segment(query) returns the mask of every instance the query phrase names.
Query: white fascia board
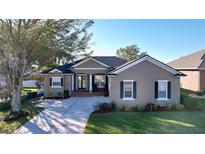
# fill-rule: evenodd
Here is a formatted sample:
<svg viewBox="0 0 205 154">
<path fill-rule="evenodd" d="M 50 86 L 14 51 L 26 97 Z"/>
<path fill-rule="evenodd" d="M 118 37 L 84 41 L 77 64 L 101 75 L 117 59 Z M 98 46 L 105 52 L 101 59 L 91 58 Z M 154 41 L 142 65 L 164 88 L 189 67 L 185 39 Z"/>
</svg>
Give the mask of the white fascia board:
<svg viewBox="0 0 205 154">
<path fill-rule="evenodd" d="M 112 72 L 112 73 L 117 74 L 133 66 L 134 66 L 139 63 L 145 60 L 145 57 L 144 57 L 140 59 L 135 61 L 135 62 L 128 64 L 121 68 L 117 70 Z M 128 63 L 129 63 L 129 62 L 128 61 Z"/>
<path fill-rule="evenodd" d="M 54 69 L 49 72 L 52 73 L 53 73 L 57 71 L 57 72 L 62 73 L 61 71 L 57 69 Z"/>
<path fill-rule="evenodd" d="M 106 67 L 111 67 L 107 65 L 91 57 L 88 58 L 72 66 L 73 68 L 78 66 L 90 60 L 92 60 Z"/>
<path fill-rule="evenodd" d="M 113 73 L 117 74 L 125 70 L 138 64 L 144 61 L 145 60 L 147 60 L 152 63 L 170 72 L 174 74 L 181 73 L 173 69 L 168 67 L 168 66 L 162 64 L 164 63 L 161 63 L 150 57 L 146 56 L 142 58 L 138 60 L 136 60 L 136 61 L 125 66 L 117 70 L 112 72 Z"/>
<path fill-rule="evenodd" d="M 73 70 L 107 70 L 107 68 L 73 68 Z"/>
</svg>

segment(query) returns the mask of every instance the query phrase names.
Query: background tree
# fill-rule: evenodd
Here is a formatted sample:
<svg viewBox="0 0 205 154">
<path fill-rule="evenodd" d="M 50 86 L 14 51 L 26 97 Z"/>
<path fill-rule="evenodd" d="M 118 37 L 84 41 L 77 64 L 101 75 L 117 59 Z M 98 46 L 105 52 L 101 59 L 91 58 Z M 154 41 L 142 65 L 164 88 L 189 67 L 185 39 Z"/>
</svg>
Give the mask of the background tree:
<svg viewBox="0 0 205 154">
<path fill-rule="evenodd" d="M 11 92 L 12 97 L 11 106 L 11 113 L 18 113 L 22 111 L 21 102 L 21 91 L 24 74 L 26 70 L 31 69 L 33 65 L 45 65 L 44 61 L 56 59 L 54 60 L 60 59 L 66 54 L 67 60 L 72 59 L 83 54 L 87 52 L 88 47 L 88 43 L 92 35 L 87 32 L 87 29 L 93 24 L 93 20 L 37 20 L 39 19 L 31 20 L 32 19 L 25 20 L 21 19 L 17 20 L 9 20 L 0 20 L 0 67 L 2 74 L 6 77 L 8 86 Z M 58 55 L 57 58 L 53 56 Z"/>
<path fill-rule="evenodd" d="M 148 53 L 144 52 L 140 52 L 140 48 L 136 45 L 131 45 L 124 48 L 121 48 L 117 49 L 116 54 L 117 56 L 125 60 L 130 61 L 135 59 L 139 57 L 140 56 L 146 55 Z"/>
</svg>

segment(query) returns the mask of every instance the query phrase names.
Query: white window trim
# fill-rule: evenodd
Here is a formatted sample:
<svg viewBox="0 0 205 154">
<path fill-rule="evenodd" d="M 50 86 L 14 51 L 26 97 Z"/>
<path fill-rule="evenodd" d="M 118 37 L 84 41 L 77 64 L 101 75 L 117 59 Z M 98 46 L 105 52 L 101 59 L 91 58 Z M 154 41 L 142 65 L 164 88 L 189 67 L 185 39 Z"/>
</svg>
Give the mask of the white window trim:
<svg viewBox="0 0 205 154">
<path fill-rule="evenodd" d="M 158 82 L 165 82 L 166 84 L 166 98 L 159 98 L 159 88 L 158 91 L 158 96 L 157 100 L 160 101 L 168 101 L 169 100 L 168 95 L 168 81 L 170 80 L 157 80 L 158 84 L 160 83 Z"/>
<path fill-rule="evenodd" d="M 123 96 L 122 100 L 128 101 L 129 100 L 135 100 L 135 98 L 133 98 L 133 84 L 134 80 L 123 80 Z M 132 86 L 132 96 L 130 97 L 125 97 L 125 82 L 131 82 L 132 84 L 131 88 Z"/>
<path fill-rule="evenodd" d="M 60 78 L 60 82 L 61 81 L 61 77 L 51 77 L 52 79 L 52 84 L 51 88 L 62 88 L 62 86 L 53 86 L 53 79 L 58 78 Z"/>
</svg>

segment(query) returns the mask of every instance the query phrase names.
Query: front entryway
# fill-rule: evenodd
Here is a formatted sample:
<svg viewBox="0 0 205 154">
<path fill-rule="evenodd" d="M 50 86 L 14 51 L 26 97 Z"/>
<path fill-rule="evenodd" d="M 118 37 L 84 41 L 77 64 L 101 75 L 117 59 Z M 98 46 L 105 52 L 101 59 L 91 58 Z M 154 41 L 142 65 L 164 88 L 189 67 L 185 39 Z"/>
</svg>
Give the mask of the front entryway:
<svg viewBox="0 0 205 154">
<path fill-rule="evenodd" d="M 108 77 L 104 74 L 89 74 L 77 73 L 79 74 L 74 74 L 71 79 L 72 79 L 71 81 L 72 87 L 71 92 L 71 96 L 74 97 L 87 96 L 85 97 L 92 96 L 107 96 L 109 95 L 108 88 Z"/>
<path fill-rule="evenodd" d="M 77 75 L 77 78 L 78 90 L 86 90 L 87 86 L 87 75 Z"/>
</svg>

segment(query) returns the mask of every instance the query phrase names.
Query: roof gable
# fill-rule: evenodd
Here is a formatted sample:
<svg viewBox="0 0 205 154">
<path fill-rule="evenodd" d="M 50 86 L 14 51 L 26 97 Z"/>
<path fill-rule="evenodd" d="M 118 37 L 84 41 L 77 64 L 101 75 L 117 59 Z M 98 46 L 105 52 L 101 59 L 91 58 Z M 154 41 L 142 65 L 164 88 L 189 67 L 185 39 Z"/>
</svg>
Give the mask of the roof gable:
<svg viewBox="0 0 205 154">
<path fill-rule="evenodd" d="M 175 75 L 184 75 L 184 74 L 165 64 L 151 57 L 151 56 L 146 55 L 142 57 L 126 63 L 125 64 L 110 72 L 108 73 L 111 74 L 117 74 L 123 71 L 124 71 L 129 68 L 134 66 L 146 60 L 158 66 L 159 67 L 160 67 L 165 70 Z"/>
<path fill-rule="evenodd" d="M 88 58 L 87 58 L 80 62 L 72 66 L 72 68 L 75 68 L 73 69 L 78 68 L 109 68 L 109 66 L 91 57 L 90 57 Z"/>
</svg>

